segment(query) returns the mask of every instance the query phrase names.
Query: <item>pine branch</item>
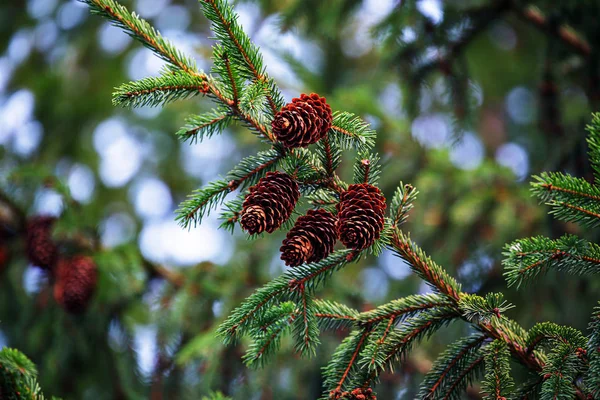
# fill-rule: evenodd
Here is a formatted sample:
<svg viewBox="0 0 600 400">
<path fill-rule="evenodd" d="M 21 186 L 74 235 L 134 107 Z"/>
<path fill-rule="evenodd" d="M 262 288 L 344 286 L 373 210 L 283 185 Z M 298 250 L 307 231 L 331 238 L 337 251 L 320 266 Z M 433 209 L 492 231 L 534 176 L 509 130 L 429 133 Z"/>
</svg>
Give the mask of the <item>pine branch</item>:
<svg viewBox="0 0 600 400">
<path fill-rule="evenodd" d="M 369 124 L 364 121 L 359 117 L 354 114 L 347 112 L 336 112 L 333 113 L 333 124 L 330 132 L 333 133 L 332 137 L 337 141 L 342 148 L 348 150 L 357 149 L 362 152 L 367 152 L 373 147 L 376 136 L 376 132 L 370 128 Z"/>
<path fill-rule="evenodd" d="M 489 293 L 484 297 L 468 294 L 462 294 L 458 306 L 463 316 L 467 321 L 478 324 L 489 324 L 494 319 L 501 319 L 504 312 L 515 307 L 511 304 L 507 303 L 501 293 Z"/>
<path fill-rule="evenodd" d="M 278 351 L 280 346 L 283 334 L 288 331 L 298 316 L 292 303 L 284 303 L 276 308 L 277 313 L 271 312 L 272 321 L 262 326 L 257 333 L 253 334 L 253 341 L 248 348 L 246 353 L 243 358 L 244 363 L 251 367 L 261 367 L 267 362 L 269 357 Z"/>
<path fill-rule="evenodd" d="M 600 226 L 600 188 L 592 185 L 583 179 L 574 177 L 560 173 L 544 173 L 539 176 L 535 176 L 536 182 L 532 184 L 532 191 L 539 197 L 553 208 L 551 213 L 561 220 L 569 222 L 575 222 L 588 227 L 596 227 Z"/>
<path fill-rule="evenodd" d="M 353 182 L 357 184 L 362 183 L 367 183 L 372 185 L 376 185 L 379 179 L 381 172 L 381 168 L 379 156 L 375 153 L 364 153 L 359 155 L 354 166 Z"/>
<path fill-rule="evenodd" d="M 289 270 L 284 276 L 289 282 L 290 289 L 294 290 L 295 288 L 304 287 L 311 293 L 326 280 L 336 271 L 344 267 L 349 262 L 353 260 L 355 256 L 354 251 L 345 249 L 347 250 L 338 250 L 331 254 L 326 258 L 316 263 L 304 264 Z"/>
<path fill-rule="evenodd" d="M 258 290 L 249 297 L 238 307 L 232 311 L 230 315 L 219 327 L 217 333 L 224 338 L 225 343 L 231 343 L 236 341 L 239 336 L 245 333 L 253 324 L 255 319 L 260 319 L 264 314 L 268 312 L 270 307 L 275 303 L 286 300 L 288 285 L 288 281 L 283 276 L 270 282 Z"/>
<path fill-rule="evenodd" d="M 158 77 L 150 77 L 137 81 L 127 83 L 118 87 L 113 94 L 113 105 L 131 108 L 147 106 L 155 107 L 164 105 L 173 101 L 186 99 L 201 94 L 207 94 L 209 90 L 205 77 L 201 77 L 181 72 L 168 72 Z"/>
<path fill-rule="evenodd" d="M 80 0 L 90 6 L 92 12 L 100 15 L 108 19 L 124 31 L 144 44 L 165 61 L 170 64 L 172 72 L 178 73 L 182 71 L 189 75 L 206 82 L 208 94 L 223 105 L 231 109 L 232 113 L 251 128 L 273 143 L 274 139 L 266 126 L 238 108 L 237 104 L 222 91 L 219 86 L 210 76 L 198 71 L 194 62 L 189 58 L 178 51 L 171 43 L 166 40 L 144 20 L 140 18 L 134 13 L 130 13 L 127 8 L 119 4 L 114 0 Z M 271 94 L 278 93 L 271 79 L 265 83 L 272 89 Z M 225 0 L 217 0 L 220 4 Z M 273 98 L 279 98 L 279 94 Z"/>
<path fill-rule="evenodd" d="M 363 355 L 361 353 L 361 365 L 365 366 L 370 365 L 371 367 L 363 370 L 365 372 L 372 371 L 366 382 L 368 382 L 375 378 L 378 373 L 386 368 L 392 370 L 395 362 L 399 362 L 406 354 L 411 349 L 413 345 L 425 338 L 430 336 L 438 330 L 460 316 L 454 307 L 442 307 L 430 310 L 419 313 L 414 316 L 407 319 L 395 329 L 391 331 L 379 349 L 378 343 L 370 342 Z"/>
<path fill-rule="evenodd" d="M 411 185 L 400 182 L 399 186 L 398 186 L 390 204 L 390 216 L 392 220 L 392 224 L 393 228 L 398 227 L 404 223 L 408 217 L 408 214 L 414 206 L 414 202 L 419 192 Z"/>
<path fill-rule="evenodd" d="M 303 288 L 298 291 L 298 298 L 296 298 L 296 303 L 298 306 L 298 318 L 294 321 L 293 328 L 293 334 L 296 339 L 295 350 L 302 355 L 309 356 L 313 356 L 316 352 L 316 347 L 320 344 L 318 322 L 315 313 L 314 305 L 312 296 L 309 294 Z"/>
<path fill-rule="evenodd" d="M 593 398 L 600 398 L 600 307 L 596 306 L 594 309 L 588 329 L 591 332 L 587 346 L 587 354 L 589 361 L 589 367 L 588 372 L 585 378 L 585 385 L 588 387 Z"/>
<path fill-rule="evenodd" d="M 474 359 L 478 358 L 479 349 L 483 346 L 487 338 L 485 335 L 475 334 L 459 340 L 448 347 L 437 359 L 434 363 L 430 371 L 425 376 L 420 388 L 417 398 L 422 399 L 430 399 L 441 398 L 441 393 L 447 392 L 457 378 L 461 376 Z"/>
<path fill-rule="evenodd" d="M 108 19 L 116 26 L 120 28 L 154 52 L 159 57 L 168 63 L 177 70 L 181 70 L 188 74 L 202 79 L 207 78 L 205 74 L 198 72 L 194 61 L 179 51 L 146 21 L 140 18 L 134 13 L 130 13 L 127 8 L 113 0 L 80 0 L 88 5 L 92 12 Z"/>
<path fill-rule="evenodd" d="M 238 188 L 244 189 L 257 183 L 259 179 L 265 176 L 267 172 L 275 170 L 277 168 L 279 161 L 285 156 L 278 149 L 274 148 L 269 150 L 259 152 L 253 156 L 249 156 L 240 161 L 236 167 L 227 174 L 227 180 L 230 181 L 230 189 L 235 190 Z"/>
<path fill-rule="evenodd" d="M 333 388 L 330 392 L 340 391 L 344 388 L 352 386 L 352 382 L 348 383 L 348 379 L 352 372 L 358 369 L 357 362 L 359 353 L 360 353 L 370 332 L 367 327 L 362 330 L 353 332 L 342 341 L 332 356 L 323 373 L 324 379 L 324 386 L 327 388 Z"/>
<path fill-rule="evenodd" d="M 543 345 L 547 345 L 553 347 L 560 344 L 564 344 L 570 347 L 573 352 L 579 349 L 585 348 L 587 344 L 587 340 L 580 331 L 574 328 L 566 326 L 561 326 L 551 322 L 543 322 L 535 325 L 531 328 L 526 339 L 527 353 L 532 353 L 537 348 Z"/>
<path fill-rule="evenodd" d="M 407 262 L 413 271 L 431 286 L 432 288 L 440 293 L 444 294 L 457 301 L 459 300 L 460 286 L 456 280 L 448 275 L 446 271 L 425 255 L 423 251 L 398 229 L 394 229 L 392 235 L 390 247 L 395 254 Z"/>
<path fill-rule="evenodd" d="M 267 83 L 269 90 L 268 100 L 272 113 L 275 114 L 283 105 L 283 100 L 279 92 L 272 81 L 267 77 L 263 63 L 262 57 L 259 52 L 257 47 L 253 44 L 248 36 L 241 28 L 237 20 L 237 16 L 226 0 L 201 0 L 201 4 L 205 15 L 212 23 L 212 29 L 216 38 L 227 51 L 229 56 L 235 64 L 243 65 L 245 68 L 240 68 L 240 72 L 243 73 L 246 79 Z"/>
<path fill-rule="evenodd" d="M 485 376 L 482 385 L 482 391 L 485 395 L 484 400 L 505 400 L 508 395 L 514 386 L 514 382 L 510 374 L 510 353 L 505 343 L 495 340 L 487 349 L 485 359 Z"/>
<path fill-rule="evenodd" d="M 188 228 L 193 224 L 195 226 L 199 224 L 205 216 L 209 215 L 210 211 L 222 203 L 229 192 L 231 191 L 230 182 L 225 180 L 218 180 L 208 184 L 206 187 L 196 190 L 188 195 L 188 199 L 182 202 L 176 212 L 178 223 L 182 226 Z"/>
<path fill-rule="evenodd" d="M 199 115 L 194 115 L 187 118 L 186 123 L 176 134 L 183 142 L 189 141 L 191 143 L 201 142 L 205 139 L 221 133 L 230 125 L 232 118 L 230 112 L 226 111 L 213 110 L 212 112 Z"/>
<path fill-rule="evenodd" d="M 592 116 L 592 121 L 586 128 L 589 134 L 587 140 L 588 145 L 589 149 L 589 156 L 590 162 L 594 171 L 595 181 L 596 184 L 600 184 L 600 113 L 593 113 Z"/>
<path fill-rule="evenodd" d="M 413 295 L 403 298 L 391 301 L 372 310 L 362 313 L 358 316 L 358 320 L 361 324 L 366 325 L 374 324 L 386 320 L 392 319 L 394 323 L 398 322 L 415 315 L 422 311 L 431 309 L 448 307 L 454 305 L 445 296 L 434 294 L 427 294 L 423 295 Z"/>
<path fill-rule="evenodd" d="M 315 315 L 318 319 L 319 328 L 325 330 L 330 330 L 351 329 L 357 321 L 359 315 L 358 311 L 351 308 L 343 304 L 327 300 L 315 299 L 313 303 Z"/>
<path fill-rule="evenodd" d="M 552 269 L 578 275 L 600 273 L 600 246 L 589 242 L 572 235 L 566 235 L 561 238 L 554 240 L 540 236 L 518 240 L 506 246 L 505 259 L 503 263 L 505 270 L 504 274 L 509 286 L 515 285 L 520 286 L 540 274 Z"/>
</svg>

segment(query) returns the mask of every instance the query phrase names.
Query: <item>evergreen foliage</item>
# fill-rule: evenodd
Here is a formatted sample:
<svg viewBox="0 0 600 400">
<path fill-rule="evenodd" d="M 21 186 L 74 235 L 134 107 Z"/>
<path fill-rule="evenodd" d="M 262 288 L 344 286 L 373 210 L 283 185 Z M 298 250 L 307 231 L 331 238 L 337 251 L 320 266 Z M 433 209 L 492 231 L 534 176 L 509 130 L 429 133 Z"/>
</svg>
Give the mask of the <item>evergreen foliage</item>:
<svg viewBox="0 0 600 400">
<path fill-rule="evenodd" d="M 360 257 L 364 251 L 340 250 L 320 261 L 290 269 L 247 298 L 219 327 L 219 334 L 229 345 L 245 335 L 253 338 L 244 359 L 249 366 L 264 366 L 270 356 L 278 351 L 285 333 L 293 335 L 296 353 L 309 357 L 315 354 L 321 329 L 350 329 L 351 333 L 341 342 L 324 371 L 325 397 L 347 390 L 373 385 L 384 370 L 392 370 L 416 344 L 453 321 L 463 319 L 480 332 L 460 340 L 442 353 L 423 383 L 419 398 L 459 399 L 462 391 L 485 369 L 483 390 L 488 398 L 504 399 L 513 388 L 508 361 L 510 357 L 542 375 L 541 397 L 550 399 L 569 398 L 589 391 L 574 378 L 586 372 L 588 363 L 584 359 L 587 339 L 578 331 L 549 323 L 537 325 L 528 332 L 503 315 L 510 307 L 500 294 L 491 293 L 483 297 L 463 292 L 460 284 L 430 258 L 401 229 L 417 193 L 412 186 L 400 184 L 391 202 L 390 217 L 377 248 L 388 247 L 434 290 L 435 294 L 409 296 L 361 313 L 341 304 L 317 298 L 318 289 L 330 281 L 335 272 Z M 226 0 L 202 0 L 201 4 L 215 35 L 213 77 L 196 71 L 187 59 L 169 45 L 146 23 L 109 0 L 87 1 L 91 6 L 132 34 L 170 63 L 170 75 L 129 84 L 116 91 L 115 103 L 125 105 L 159 104 L 191 95 L 187 83 L 199 85 L 197 91 L 212 96 L 224 111 L 201 117 L 192 117 L 178 135 L 184 140 L 201 138 L 218 133 L 230 117 L 240 120 L 271 144 L 271 149 L 245 159 L 223 180 L 216 181 L 195 192 L 180 206 L 178 219 L 183 226 L 199 223 L 208 212 L 222 202 L 229 192 L 253 184 L 269 170 L 277 169 L 280 161 L 303 188 L 308 188 L 314 206 L 333 206 L 347 185 L 335 175 L 345 149 L 358 150 L 353 182 L 375 184 L 380 174 L 378 154 L 371 153 L 376 133 L 361 119 L 348 112 L 334 112 L 332 129 L 314 149 L 287 150 L 278 145 L 268 125 L 283 104 L 282 97 L 273 80 L 268 77 L 260 52 L 239 25 L 236 15 Z M 596 245 L 568 236 L 558 240 L 541 238 L 523 239 L 507 247 L 506 274 L 509 284 L 521 284 L 549 267 L 576 273 L 593 273 L 599 255 Z M 552 213 L 559 219 L 578 222 L 590 227 L 597 226 L 599 212 L 597 189 L 583 180 L 563 174 L 549 173 L 540 175 L 533 187 L 534 193 L 553 207 Z M 232 229 L 239 213 L 241 197 L 228 205 L 224 215 L 225 227 Z M 596 158 L 600 119 L 595 116 L 590 129 L 591 156 Z M 473 24 L 461 34 L 470 36 L 478 27 Z M 592 159 L 596 166 L 600 159 Z"/>
<path fill-rule="evenodd" d="M 289 269 L 246 298 L 220 325 L 217 334 L 228 346 L 247 336 L 251 341 L 242 360 L 250 367 L 264 367 L 281 349 L 285 335 L 291 335 L 295 352 L 306 358 L 316 355 L 322 329 L 348 332 L 323 370 L 324 398 L 332 398 L 341 391 L 375 386 L 383 372 L 395 370 L 416 345 L 452 323 L 464 322 L 476 332 L 453 343 L 443 352 L 425 377 L 418 397 L 424 399 L 459 399 L 466 388 L 483 374 L 483 391 L 488 399 L 523 398 L 533 394 L 543 399 L 582 399 L 600 395 L 599 333 L 598 312 L 593 315 L 588 338 L 575 329 L 545 322 L 526 330 L 503 314 L 512 308 L 498 292 L 481 296 L 464 292 L 460 283 L 425 253 L 402 229 L 418 193 L 414 187 L 400 183 L 389 203 L 390 213 L 379 240 L 365 250 L 341 249 L 316 262 Z M 242 160 L 226 176 L 192 192 L 179 208 L 177 220 L 184 228 L 194 226 L 225 201 L 227 194 L 240 189 L 237 198 L 226 203 L 222 216 L 224 228 L 234 231 L 246 191 L 268 172 L 282 169 L 297 182 L 314 207 L 333 210 L 348 185 L 336 174 L 346 149 L 357 151 L 353 182 L 375 185 L 382 172 L 374 145 L 376 133 L 365 121 L 348 112 L 334 112 L 333 125 L 321 142 L 308 149 L 287 149 L 278 144 L 269 125 L 285 102 L 275 82 L 268 76 L 261 53 L 242 29 L 231 6 L 226 0 L 201 0 L 203 14 L 211 21 L 216 43 L 213 49 L 214 66 L 210 75 L 198 70 L 191 58 L 181 53 L 145 21 L 113 0 L 85 0 L 93 12 L 100 14 L 154 51 L 168 66 L 161 76 L 121 85 L 114 93 L 113 103 L 124 107 L 157 106 L 203 93 L 218 105 L 212 113 L 190 117 L 177 135 L 183 141 L 197 142 L 221 132 L 235 119 L 259 137 L 269 148 Z M 331 300 L 319 298 L 320 289 L 333 282 L 335 273 L 369 253 L 377 255 L 386 247 L 405 262 L 435 293 L 403 297 L 363 312 Z M 556 239 L 541 237 L 521 239 L 506 247 L 505 274 L 509 285 L 519 286 L 549 269 L 577 274 L 595 274 L 600 257 L 598 245 L 571 235 Z M 600 216 L 600 192 L 595 184 L 563 173 L 545 173 L 536 177 L 532 192 L 551 207 L 551 213 L 560 220 L 579 223 L 587 228 L 597 227 Z M 0 351 L 0 394 L 7 396 L 16 393 L 42 399 L 35 381 L 35 366 L 20 353 L 9 349 Z M 590 156 L 596 175 L 600 175 L 600 114 L 596 114 L 589 129 Z M 510 366 L 511 359 L 539 376 L 514 390 Z M 464 27 L 448 51 L 453 51 L 481 28 L 479 15 L 472 15 L 473 23 Z M 178 276 L 148 265 L 154 274 L 161 274 L 175 286 L 183 286 Z M 415 59 L 420 68 L 430 68 L 426 59 Z M 499 2 L 494 11 L 503 12 L 506 2 Z M 223 399 L 223 395 L 215 394 L 206 399 Z M 407 13 L 415 11 L 409 4 Z"/>
</svg>

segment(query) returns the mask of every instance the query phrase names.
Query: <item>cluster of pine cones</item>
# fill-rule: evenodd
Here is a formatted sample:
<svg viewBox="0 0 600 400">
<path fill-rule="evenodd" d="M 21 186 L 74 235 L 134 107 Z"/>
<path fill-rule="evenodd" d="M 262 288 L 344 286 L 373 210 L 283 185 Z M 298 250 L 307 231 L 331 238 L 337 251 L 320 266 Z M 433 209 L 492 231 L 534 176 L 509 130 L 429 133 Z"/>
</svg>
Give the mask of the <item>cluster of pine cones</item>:
<svg viewBox="0 0 600 400">
<path fill-rule="evenodd" d="M 379 189 L 367 183 L 350 185 L 348 189 L 340 195 L 340 200 L 336 207 L 337 216 L 323 209 L 311 210 L 305 215 L 298 218 L 294 226 L 288 233 L 281 247 L 281 257 L 288 266 L 294 267 L 306 263 L 320 261 L 332 252 L 338 238 L 347 248 L 360 251 L 370 246 L 379 238 L 384 226 L 385 199 Z M 289 175 L 278 171 L 267 173 L 255 186 L 251 187 L 243 203 L 240 222 L 243 229 L 250 234 L 271 233 L 280 227 L 291 215 L 300 196 L 298 183 Z M 276 139 L 288 148 L 304 147 L 317 142 L 326 135 L 332 124 L 332 115 L 330 107 L 323 98 L 314 93 L 310 95 L 303 94 L 284 107 L 275 117 L 272 123 L 272 128 Z"/>
<path fill-rule="evenodd" d="M 37 216 L 28 220 L 26 227 L 26 250 L 29 261 L 34 265 L 48 271 L 54 279 L 54 288 L 53 292 L 55 300 L 68 312 L 76 314 L 84 312 L 87 308 L 97 286 L 97 266 L 91 257 L 83 255 L 67 256 L 62 255 L 52 237 L 52 228 L 55 222 L 55 218 L 46 216 Z"/>
</svg>

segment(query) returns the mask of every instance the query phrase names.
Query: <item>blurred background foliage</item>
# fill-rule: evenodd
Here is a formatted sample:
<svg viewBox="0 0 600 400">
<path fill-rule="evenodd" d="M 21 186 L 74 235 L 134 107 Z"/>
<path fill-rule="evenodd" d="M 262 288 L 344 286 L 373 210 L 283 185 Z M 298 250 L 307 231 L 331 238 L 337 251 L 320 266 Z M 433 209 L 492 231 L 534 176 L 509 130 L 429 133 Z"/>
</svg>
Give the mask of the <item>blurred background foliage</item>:
<svg viewBox="0 0 600 400">
<path fill-rule="evenodd" d="M 161 61 L 104 20 L 91 16 L 83 4 L 69 0 L 19 0 L 0 3 L 0 223 L 10 250 L 10 262 L 0 269 L 0 345 L 18 348 L 37 364 L 43 392 L 69 399 L 197 398 L 217 390 L 236 399 L 313 399 L 321 394 L 320 370 L 345 333 L 325 336 L 314 360 L 300 360 L 286 343 L 274 363 L 259 371 L 246 370 L 240 359 L 246 344 L 225 348 L 214 334 L 217 323 L 247 295 L 284 269 L 278 253 L 282 233 L 251 242 L 237 229 L 233 236 L 219 229 L 216 215 L 188 232 L 175 225 L 173 211 L 186 194 L 228 170 L 243 156 L 254 152 L 261 146 L 246 130 L 235 128 L 200 145 L 180 144 L 174 134 L 188 115 L 211 108 L 207 99 L 174 103 L 163 109 L 113 109 L 110 99 L 114 86 L 160 72 Z M 502 245 L 514 239 L 541 233 L 555 237 L 566 231 L 596 240 L 578 227 L 551 220 L 529 195 L 529 175 L 555 169 L 590 178 L 583 128 L 600 103 L 599 6 L 598 1 L 411 0 L 248 0 L 235 3 L 244 28 L 262 49 L 269 73 L 278 81 L 288 101 L 302 92 L 319 92 L 336 109 L 354 112 L 366 118 L 378 131 L 378 148 L 386 163 L 380 186 L 389 197 L 400 180 L 414 184 L 421 193 L 406 228 L 418 244 L 473 292 L 503 291 L 517 307 L 508 314 L 527 327 L 545 319 L 584 330 L 599 288 L 597 281 L 550 275 L 525 291 L 507 290 L 501 274 Z M 53 300 L 48 276 L 25 261 L 14 205 L 25 215 L 61 215 L 56 234 L 100 242 L 93 254 L 99 268 L 101 282 L 93 304 L 84 316 L 68 316 Z M 341 271 L 323 295 L 363 310 L 394 298 L 428 290 L 400 260 L 385 252 L 379 259 L 368 258 Z M 211 41 L 208 26 L 195 0 L 123 0 L 208 71 Z M 468 328 L 452 326 L 417 350 L 395 374 L 384 374 L 378 392 L 381 399 L 414 398 L 416 386 L 436 355 Z M 352 154 L 347 154 L 347 174 L 351 173 Z M 478 388 L 469 395 L 478 398 Z"/>
</svg>

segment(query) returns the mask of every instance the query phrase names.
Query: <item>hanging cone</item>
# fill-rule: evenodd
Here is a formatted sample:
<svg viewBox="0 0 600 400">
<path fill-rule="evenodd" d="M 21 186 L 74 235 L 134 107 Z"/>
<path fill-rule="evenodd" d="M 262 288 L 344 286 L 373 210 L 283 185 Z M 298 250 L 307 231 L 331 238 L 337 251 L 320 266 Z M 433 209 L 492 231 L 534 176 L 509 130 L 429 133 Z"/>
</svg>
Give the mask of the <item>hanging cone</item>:
<svg viewBox="0 0 600 400">
<path fill-rule="evenodd" d="M 58 261 L 56 268 L 56 280 L 54 288 L 54 298 L 68 313 L 81 313 L 85 311 L 95 291 L 97 283 L 97 268 L 95 263 L 91 257 L 85 256 L 77 256 L 70 258 L 63 258 Z"/>
<path fill-rule="evenodd" d="M 368 183 L 350 185 L 347 191 L 341 194 L 340 201 L 337 206 L 338 213 L 337 230 L 340 239 L 346 247 L 356 250 L 362 250 L 372 245 L 379 238 L 384 226 L 384 217 L 386 206 L 385 199 L 380 190 Z"/>
<path fill-rule="evenodd" d="M 371 388 L 357 388 L 351 391 L 344 391 L 343 393 L 341 389 L 338 389 L 330 392 L 330 399 L 333 400 L 342 400 L 340 399 L 349 400 L 377 400 L 376 396 L 373 392 Z"/>
<path fill-rule="evenodd" d="M 272 128 L 275 138 L 287 148 L 305 147 L 318 141 L 324 136 L 331 127 L 332 121 L 332 116 L 331 107 L 326 103 L 326 99 L 313 92 L 311 95 L 301 94 L 300 98 L 294 98 L 292 102 L 283 107 L 281 111 L 276 114 L 272 122 Z"/>
<path fill-rule="evenodd" d="M 281 259 L 284 260 L 286 265 L 294 267 L 307 262 L 317 262 L 323 259 L 329 255 L 333 249 L 337 238 L 335 226 L 335 217 L 329 212 L 320 208 L 319 210 L 309 210 L 307 214 L 298 218 L 294 226 L 288 233 L 280 249 L 281 253 Z"/>
<path fill-rule="evenodd" d="M 291 177 L 284 173 L 275 171 L 267 173 L 265 177 L 261 178 L 257 184 L 250 188 L 249 193 L 244 200 L 240 223 L 243 229 L 250 234 L 257 234 L 264 231 L 271 233 L 282 225 L 290 216 L 300 196 L 298 185 Z"/>
<path fill-rule="evenodd" d="M 58 253 L 57 247 L 52 238 L 52 227 L 55 221 L 55 217 L 45 216 L 38 216 L 30 219 L 26 225 L 26 251 L 29 261 L 34 265 L 44 269 L 52 269 L 57 259 Z"/>
</svg>

